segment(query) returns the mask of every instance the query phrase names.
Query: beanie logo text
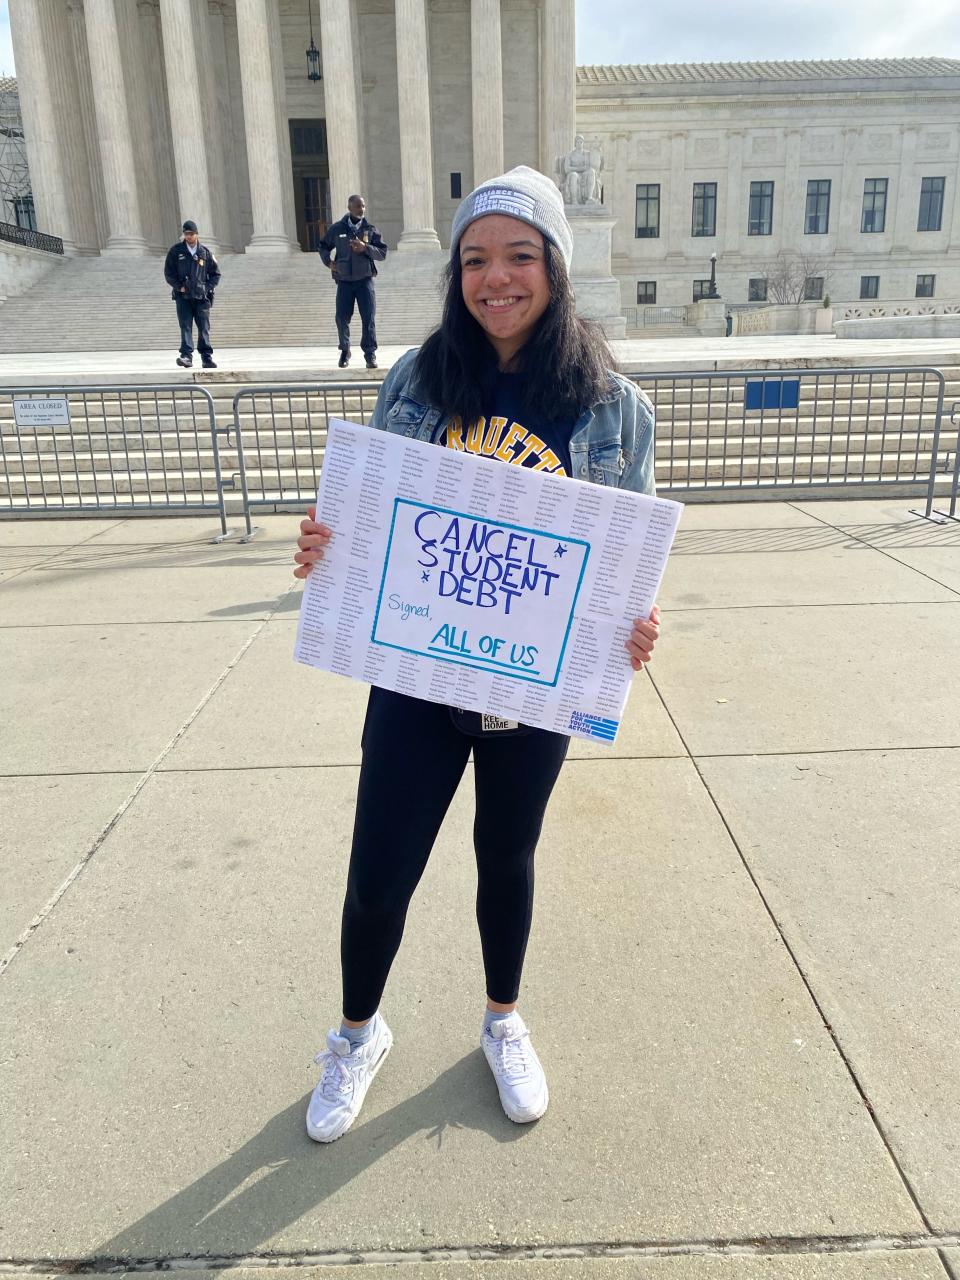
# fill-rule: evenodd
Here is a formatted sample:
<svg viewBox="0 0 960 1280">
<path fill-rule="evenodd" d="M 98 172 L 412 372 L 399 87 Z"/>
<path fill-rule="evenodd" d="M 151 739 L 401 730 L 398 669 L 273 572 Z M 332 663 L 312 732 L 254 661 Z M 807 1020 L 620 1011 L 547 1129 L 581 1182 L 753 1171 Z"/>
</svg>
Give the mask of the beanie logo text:
<svg viewBox="0 0 960 1280">
<path fill-rule="evenodd" d="M 475 219 L 482 215 L 497 212 L 527 220 L 532 219 L 535 215 L 537 205 L 535 199 L 521 192 L 504 188 L 489 188 L 476 191 L 470 216 Z"/>
</svg>

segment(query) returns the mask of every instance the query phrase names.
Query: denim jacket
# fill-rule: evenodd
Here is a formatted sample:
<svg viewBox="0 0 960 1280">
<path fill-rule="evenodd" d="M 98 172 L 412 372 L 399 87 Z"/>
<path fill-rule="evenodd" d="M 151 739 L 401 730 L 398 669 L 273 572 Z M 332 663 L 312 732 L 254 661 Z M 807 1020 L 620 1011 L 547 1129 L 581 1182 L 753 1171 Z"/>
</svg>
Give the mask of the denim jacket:
<svg viewBox="0 0 960 1280">
<path fill-rule="evenodd" d="M 570 452 L 574 478 L 653 495 L 654 410 L 647 396 L 628 379 L 609 370 L 609 391 L 577 419 L 570 440 Z M 440 409 L 430 405 L 417 383 L 414 367 L 417 353 L 415 349 L 404 354 L 393 366 L 384 381 L 370 421 L 372 427 L 426 442 L 438 442 L 450 419 Z"/>
</svg>

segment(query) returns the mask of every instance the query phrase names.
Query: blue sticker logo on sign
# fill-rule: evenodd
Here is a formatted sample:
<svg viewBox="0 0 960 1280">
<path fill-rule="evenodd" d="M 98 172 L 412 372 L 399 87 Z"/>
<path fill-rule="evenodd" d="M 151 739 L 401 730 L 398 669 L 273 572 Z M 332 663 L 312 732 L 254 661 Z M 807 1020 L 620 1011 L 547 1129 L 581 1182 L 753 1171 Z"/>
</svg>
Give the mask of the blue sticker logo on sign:
<svg viewBox="0 0 960 1280">
<path fill-rule="evenodd" d="M 602 740 L 612 742 L 615 738 L 619 725 L 619 721 L 590 715 L 582 712 L 573 712 L 568 725 L 568 729 L 584 735 Z"/>
</svg>

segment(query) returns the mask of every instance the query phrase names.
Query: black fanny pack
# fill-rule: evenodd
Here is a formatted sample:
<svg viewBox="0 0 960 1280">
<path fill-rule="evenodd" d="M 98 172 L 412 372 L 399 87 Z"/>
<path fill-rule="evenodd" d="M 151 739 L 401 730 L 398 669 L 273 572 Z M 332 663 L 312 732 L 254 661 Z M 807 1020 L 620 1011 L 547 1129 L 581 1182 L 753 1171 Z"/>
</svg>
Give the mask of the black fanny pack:
<svg viewBox="0 0 960 1280">
<path fill-rule="evenodd" d="M 532 727 L 494 715 L 449 707 L 449 713 L 454 724 L 461 732 L 474 737 L 507 737 L 527 735 L 532 731 Z"/>
</svg>

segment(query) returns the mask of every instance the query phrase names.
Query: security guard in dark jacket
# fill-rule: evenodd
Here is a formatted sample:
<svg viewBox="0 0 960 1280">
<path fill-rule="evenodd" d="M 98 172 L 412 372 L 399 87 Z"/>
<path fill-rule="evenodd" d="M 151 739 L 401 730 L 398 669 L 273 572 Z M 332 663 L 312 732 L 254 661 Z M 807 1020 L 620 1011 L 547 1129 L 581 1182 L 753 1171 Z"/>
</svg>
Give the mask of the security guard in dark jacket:
<svg viewBox="0 0 960 1280">
<path fill-rule="evenodd" d="M 193 324 L 197 329 L 197 348 L 200 354 L 203 368 L 216 368 L 209 336 L 209 312 L 214 300 L 214 292 L 221 279 L 220 267 L 213 253 L 199 241 L 197 225 L 193 220 L 187 220 L 182 224 L 183 238 L 169 249 L 164 263 L 164 278 L 171 289 L 181 330 L 180 353 L 176 363 L 185 368 L 192 367 L 193 349 Z"/>
<path fill-rule="evenodd" d="M 336 316 L 340 354 L 339 367 L 344 368 L 349 364 L 351 352 L 350 327 L 355 301 L 359 309 L 362 325 L 361 344 L 367 368 L 377 368 L 375 352 L 377 348 L 375 321 L 376 303 L 373 279 L 377 273 L 375 262 L 385 260 L 387 249 L 377 228 L 364 217 L 365 201 L 361 195 L 351 195 L 348 201 L 348 214 L 328 228 L 319 245 L 319 252 L 324 265 L 330 269 L 337 283 Z"/>
</svg>

